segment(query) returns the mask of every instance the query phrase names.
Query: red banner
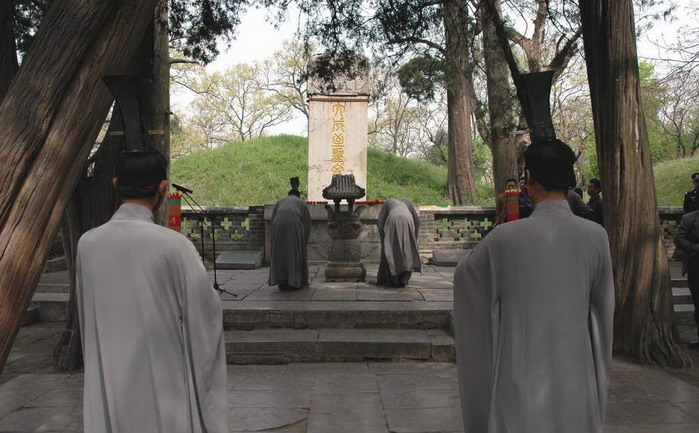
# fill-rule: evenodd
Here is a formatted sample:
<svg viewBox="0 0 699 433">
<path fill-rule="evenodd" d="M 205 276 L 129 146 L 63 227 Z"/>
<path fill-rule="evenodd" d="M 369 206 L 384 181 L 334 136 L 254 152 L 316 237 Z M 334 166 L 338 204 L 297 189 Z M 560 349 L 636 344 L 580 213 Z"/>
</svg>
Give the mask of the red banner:
<svg viewBox="0 0 699 433">
<path fill-rule="evenodd" d="M 168 227 L 176 231 L 181 232 L 182 221 L 181 208 L 181 194 L 175 193 L 171 193 L 168 198 Z"/>
</svg>

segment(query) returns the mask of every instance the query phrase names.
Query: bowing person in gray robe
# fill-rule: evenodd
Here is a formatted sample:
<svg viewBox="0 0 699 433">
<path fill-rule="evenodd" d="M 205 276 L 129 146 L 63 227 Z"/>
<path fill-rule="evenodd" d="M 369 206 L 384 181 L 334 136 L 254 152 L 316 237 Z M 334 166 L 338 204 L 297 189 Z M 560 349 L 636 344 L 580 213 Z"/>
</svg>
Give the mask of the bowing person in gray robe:
<svg viewBox="0 0 699 433">
<path fill-rule="evenodd" d="M 308 285 L 309 275 L 307 255 L 307 246 L 310 235 L 311 227 L 310 213 L 306 204 L 300 197 L 298 190 L 292 189 L 287 197 L 283 198 L 276 203 L 272 214 L 271 254 L 269 280 L 269 286 L 278 285 L 280 290 L 296 290 Z"/>
<path fill-rule="evenodd" d="M 201 260 L 191 241 L 179 233 L 154 223 L 153 212 L 162 202 L 167 191 L 166 160 L 156 151 L 124 154 L 117 162 L 114 181 L 123 203 L 109 222 L 84 234 L 79 241 L 77 257 L 77 295 L 85 364 L 84 405 L 84 432 L 95 433 L 220 433 L 229 432 L 225 357 L 221 301 L 211 284 Z"/>
<path fill-rule="evenodd" d="M 378 230 L 381 241 L 381 255 L 377 279 L 377 285 L 389 285 L 393 287 L 404 287 L 409 281 L 413 271 L 421 272 L 421 264 L 417 242 L 420 223 L 419 215 L 415 207 L 406 199 L 398 199 L 390 198 L 385 201 L 379 214 L 377 222 Z"/>
<path fill-rule="evenodd" d="M 533 143 L 525 153 L 529 193 L 536 207 L 529 218 L 498 226 L 482 240 L 468 257 L 462 259 L 455 272 L 454 297 L 455 334 L 459 383 L 465 433 L 603 433 L 611 362 L 614 295 L 611 261 L 606 231 L 599 225 L 574 215 L 566 199 L 568 187 L 573 180 L 574 152 L 561 141 L 552 140 Z"/>
</svg>

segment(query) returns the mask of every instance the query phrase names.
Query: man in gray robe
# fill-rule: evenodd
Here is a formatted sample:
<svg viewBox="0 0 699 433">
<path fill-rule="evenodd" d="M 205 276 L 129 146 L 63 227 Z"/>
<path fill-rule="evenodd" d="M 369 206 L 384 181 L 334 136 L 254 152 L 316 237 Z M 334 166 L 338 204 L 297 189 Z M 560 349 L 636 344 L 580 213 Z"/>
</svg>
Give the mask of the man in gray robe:
<svg viewBox="0 0 699 433">
<path fill-rule="evenodd" d="M 599 225 L 574 215 L 566 199 L 569 185 L 574 182 L 573 169 L 575 155 L 568 146 L 556 139 L 532 144 L 524 154 L 530 195 L 536 206 L 529 218 L 498 226 L 483 239 L 469 256 L 463 259 L 455 271 L 454 304 L 457 362 L 463 419 L 466 433 L 603 433 L 611 361 L 614 294 L 611 261 L 606 231 Z"/>
<path fill-rule="evenodd" d="M 123 203 L 109 222 L 84 234 L 79 241 L 77 257 L 77 295 L 85 365 L 84 406 L 84 431 L 91 433 L 221 433 L 229 431 L 226 374 L 221 301 L 210 283 L 205 269 L 193 244 L 183 235 L 154 223 L 153 212 L 162 202 L 167 191 L 166 160 L 156 151 L 124 153 L 116 164 L 114 183 Z"/>
<path fill-rule="evenodd" d="M 307 246 L 310 235 L 311 227 L 310 213 L 306 204 L 300 197 L 299 191 L 293 187 L 288 195 L 276 203 L 272 215 L 271 252 L 269 282 L 270 286 L 278 285 L 280 290 L 296 290 L 308 285 L 309 275 L 307 255 Z"/>
<path fill-rule="evenodd" d="M 417 242 L 420 223 L 419 215 L 416 209 L 409 200 L 389 198 L 384 203 L 377 220 L 378 231 L 381 242 L 381 255 L 377 278 L 377 285 L 389 285 L 393 287 L 404 287 L 409 281 L 413 271 L 421 272 L 421 264 Z"/>
</svg>

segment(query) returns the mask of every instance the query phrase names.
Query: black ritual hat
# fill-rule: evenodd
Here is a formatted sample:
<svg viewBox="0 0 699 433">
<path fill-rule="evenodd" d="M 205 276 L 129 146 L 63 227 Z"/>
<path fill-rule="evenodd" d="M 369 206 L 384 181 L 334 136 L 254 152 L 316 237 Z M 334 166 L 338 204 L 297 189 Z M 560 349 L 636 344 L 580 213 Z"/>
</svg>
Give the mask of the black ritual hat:
<svg viewBox="0 0 699 433">
<path fill-rule="evenodd" d="M 533 178 L 545 187 L 549 188 L 560 189 L 568 188 L 575 185 L 576 181 L 574 171 L 574 165 L 577 159 L 573 150 L 565 143 L 557 139 L 550 139 L 533 142 L 524 153 L 525 163 L 525 169 L 529 170 Z"/>
</svg>

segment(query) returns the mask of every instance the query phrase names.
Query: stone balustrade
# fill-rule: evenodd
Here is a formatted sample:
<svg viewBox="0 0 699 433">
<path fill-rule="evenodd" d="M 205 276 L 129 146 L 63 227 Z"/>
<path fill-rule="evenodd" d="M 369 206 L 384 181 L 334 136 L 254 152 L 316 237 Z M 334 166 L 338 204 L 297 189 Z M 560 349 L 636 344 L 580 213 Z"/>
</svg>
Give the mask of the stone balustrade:
<svg viewBox="0 0 699 433">
<path fill-rule="evenodd" d="M 448 207 L 420 206 L 421 225 L 419 236 L 419 245 L 422 253 L 429 254 L 432 250 L 473 248 L 492 228 L 495 215 L 495 207 Z M 269 251 L 269 239 L 272 204 L 246 207 L 204 207 L 208 212 L 216 216 L 218 222 L 216 230 L 216 245 L 217 251 L 248 249 Z M 322 205 L 309 205 L 312 221 L 312 231 L 309 242 L 309 262 L 323 262 L 327 260 L 327 250 L 330 243 L 330 238 L 327 231 L 327 213 Z M 363 260 L 367 262 L 378 262 L 380 251 L 380 244 L 376 222 L 381 205 L 367 205 L 361 216 L 365 231 L 361 235 Z M 682 216 L 682 207 L 658 207 L 664 242 L 670 258 L 679 259 L 679 253 L 675 251 L 673 241 L 677 226 Z M 200 231 L 197 218 L 192 209 L 182 206 L 183 233 L 193 241 L 196 247 L 200 249 Z M 204 232 L 206 255 L 210 258 L 213 232 L 211 224 L 207 219 Z"/>
</svg>

